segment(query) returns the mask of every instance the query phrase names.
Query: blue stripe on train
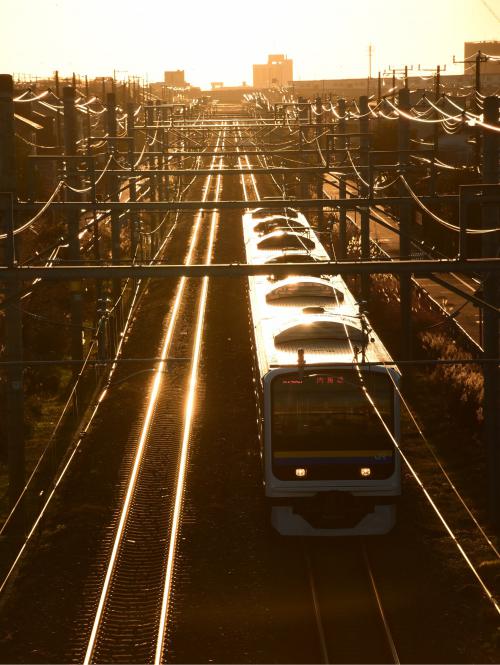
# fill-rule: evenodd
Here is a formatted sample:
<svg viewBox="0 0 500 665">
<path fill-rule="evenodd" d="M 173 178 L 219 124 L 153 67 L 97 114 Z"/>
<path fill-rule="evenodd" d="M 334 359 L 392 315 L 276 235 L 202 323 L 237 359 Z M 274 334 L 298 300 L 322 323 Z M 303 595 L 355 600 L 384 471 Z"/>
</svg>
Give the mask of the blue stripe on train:
<svg viewBox="0 0 500 665">
<path fill-rule="evenodd" d="M 358 465 L 362 464 L 371 465 L 390 464 L 393 460 L 392 456 L 381 458 L 367 457 L 345 458 L 333 458 L 329 457 L 321 458 L 308 458 L 304 457 L 296 458 L 279 458 L 273 457 L 273 464 L 281 466 L 296 466 L 305 465 L 309 466 L 318 465 L 323 465 L 354 464 Z"/>
</svg>

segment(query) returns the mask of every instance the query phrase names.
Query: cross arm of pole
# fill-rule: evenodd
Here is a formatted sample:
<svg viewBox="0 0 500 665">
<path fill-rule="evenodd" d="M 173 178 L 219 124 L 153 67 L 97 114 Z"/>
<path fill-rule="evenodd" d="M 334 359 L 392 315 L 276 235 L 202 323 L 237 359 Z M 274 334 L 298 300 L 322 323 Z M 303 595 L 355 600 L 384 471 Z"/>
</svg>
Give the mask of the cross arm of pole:
<svg viewBox="0 0 500 665">
<path fill-rule="evenodd" d="M 239 277 L 261 275 L 273 275 L 279 278 L 283 278 L 291 274 L 315 276 L 328 275 L 379 274 L 405 274 L 428 275 L 432 273 L 500 271 L 500 257 L 490 259 L 450 260 L 348 261 L 341 262 L 331 261 L 309 263 L 257 264 L 216 264 L 172 265 L 166 264 L 144 265 L 125 265 L 121 264 L 33 266 L 0 267 L 0 280 L 33 280 L 38 278 L 52 280 L 152 278 L 199 277 Z"/>
<path fill-rule="evenodd" d="M 361 206 L 396 205 L 412 201 L 411 197 L 405 196 L 396 196 L 392 197 L 368 198 L 359 197 L 343 199 L 302 199 L 246 201 L 239 200 L 225 201 L 175 201 L 121 202 L 115 201 L 83 202 L 79 201 L 53 202 L 50 207 L 55 210 L 103 211 L 125 211 L 164 212 L 171 210 L 182 210 L 189 211 L 202 209 L 207 210 L 237 209 L 244 210 L 256 209 L 261 207 L 281 209 L 285 207 L 302 208 L 346 208 L 351 209 Z M 47 202 L 24 202 L 13 205 L 16 211 L 23 212 L 40 209 Z M 424 202 L 449 201 L 458 201 L 458 195 L 449 194 L 437 197 L 423 196 L 419 199 Z"/>
<path fill-rule="evenodd" d="M 498 316 L 500 316 L 500 309 L 473 294 L 468 293 L 452 284 L 432 274 L 422 275 L 432 281 L 471 302 L 477 306 L 487 309 L 493 312 Z"/>
</svg>

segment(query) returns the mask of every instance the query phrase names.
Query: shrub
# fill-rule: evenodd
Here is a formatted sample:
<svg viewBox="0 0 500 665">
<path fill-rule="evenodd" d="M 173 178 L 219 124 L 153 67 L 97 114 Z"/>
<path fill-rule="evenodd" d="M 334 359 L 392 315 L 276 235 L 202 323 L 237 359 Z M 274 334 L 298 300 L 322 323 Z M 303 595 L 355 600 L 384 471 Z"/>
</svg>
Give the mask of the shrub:
<svg viewBox="0 0 500 665">
<path fill-rule="evenodd" d="M 472 410 L 478 423 L 483 423 L 483 411 L 482 406 L 484 389 L 482 372 L 477 365 L 465 364 L 451 364 L 449 365 L 436 365 L 432 371 L 431 378 L 441 384 L 445 385 L 451 396 L 457 398 L 462 405 Z M 426 332 L 419 335 L 424 350 L 433 358 L 448 360 L 459 359 L 473 360 L 473 356 L 464 350 L 452 339 L 447 334 Z"/>
</svg>

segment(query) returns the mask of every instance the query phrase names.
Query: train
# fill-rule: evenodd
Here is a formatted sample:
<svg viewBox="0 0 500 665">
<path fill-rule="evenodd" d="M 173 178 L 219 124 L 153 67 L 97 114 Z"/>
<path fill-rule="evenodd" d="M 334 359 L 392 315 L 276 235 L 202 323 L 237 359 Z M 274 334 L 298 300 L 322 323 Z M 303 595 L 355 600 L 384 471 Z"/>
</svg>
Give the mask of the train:
<svg viewBox="0 0 500 665">
<path fill-rule="evenodd" d="M 265 496 L 273 529 L 285 536 L 364 536 L 388 533 L 395 525 L 397 497 L 401 494 L 401 460 L 398 452 L 400 432 L 399 370 L 340 275 L 294 275 L 293 264 L 285 278 L 273 275 L 271 266 L 281 263 L 291 264 L 331 260 L 304 214 L 291 207 L 274 209 L 263 206 L 243 214 L 243 232 L 247 263 L 252 264 L 269 264 L 269 275 L 248 276 L 249 315 L 252 332 L 255 394 Z"/>
</svg>

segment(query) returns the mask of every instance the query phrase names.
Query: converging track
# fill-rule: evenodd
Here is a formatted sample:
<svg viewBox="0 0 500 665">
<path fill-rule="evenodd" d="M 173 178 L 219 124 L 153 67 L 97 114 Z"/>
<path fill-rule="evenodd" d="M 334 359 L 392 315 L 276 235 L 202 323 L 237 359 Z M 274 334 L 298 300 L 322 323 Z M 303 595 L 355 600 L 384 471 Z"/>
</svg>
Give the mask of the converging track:
<svg viewBox="0 0 500 665">
<path fill-rule="evenodd" d="M 323 544 L 304 542 L 303 547 L 306 572 L 309 583 L 322 659 L 323 663 L 347 663 L 378 662 L 400 664 L 399 656 L 384 609 L 370 560 L 367 546 L 363 539 L 355 542 L 338 541 L 334 552 L 325 549 Z M 362 631 L 363 638 L 359 639 Z"/>
<path fill-rule="evenodd" d="M 123 663 L 250 662 L 396 663 L 405 662 L 469 662 L 459 636 L 448 636 L 450 626 L 470 627 L 478 636 L 467 655 L 489 633 L 481 613 L 469 614 L 469 596 L 448 597 L 462 584 L 460 561 L 444 562 L 442 553 L 458 548 L 478 580 L 482 581 L 458 541 L 459 529 L 450 530 L 416 473 L 404 439 L 400 451 L 416 483 L 407 482 L 395 528 L 384 536 L 313 537 L 276 535 L 270 517 L 272 503 L 258 438 L 264 422 L 258 375 L 252 365 L 258 354 L 251 279 L 233 275 L 211 280 L 207 277 L 144 282 L 121 342 L 122 357 L 95 410 L 71 457 L 75 462 L 52 492 L 57 500 L 45 503 L 28 563 L 16 577 L 21 599 L 32 596 L 41 627 L 20 612 L 7 618 L 13 626 L 11 643 L 25 641 L 24 653 L 40 663 L 47 653 L 46 662 Z M 273 209 L 294 208 L 287 188 L 305 186 L 311 176 L 304 172 L 291 183 L 268 169 L 278 164 L 279 132 L 270 136 L 270 118 L 248 116 L 248 108 L 213 105 L 202 120 L 177 116 L 167 130 L 176 137 L 166 150 L 173 176 L 152 168 L 168 182 L 160 201 L 181 201 L 194 182 L 191 201 L 238 201 L 234 206 L 212 211 L 200 209 L 186 215 L 179 205 L 167 241 L 154 255 L 171 264 L 245 264 L 247 206 L 266 208 L 266 199 L 274 198 Z M 421 489 L 441 522 L 422 517 Z M 472 292 L 478 286 L 473 277 L 453 276 Z M 179 186 L 175 197 L 168 193 L 172 181 Z M 427 444 L 412 411 L 407 411 Z M 470 608 L 481 606 L 471 595 Z M 443 524 L 452 538 L 445 542 Z M 145 217 L 142 228 L 156 218 Z M 41 568 L 47 579 L 36 579 Z"/>
<path fill-rule="evenodd" d="M 201 281 L 182 278 L 179 282 L 164 335 L 158 365 L 150 388 L 134 455 L 128 461 L 127 481 L 123 489 L 122 507 L 113 528 L 114 534 L 107 563 L 103 567 L 104 578 L 83 662 L 160 662 L 164 660 L 164 636 L 172 584 L 177 535 L 181 514 L 190 435 L 195 406 L 198 366 L 200 357 L 208 284 L 208 277 Z M 185 263 L 210 262 L 211 258 L 218 215 L 216 211 L 208 215 L 200 210 L 196 215 Z M 221 192 L 221 177 L 207 176 L 202 200 L 218 200 Z M 222 157 L 213 156 L 211 167 L 222 168 Z M 223 136 L 219 135 L 216 146 L 223 148 Z"/>
</svg>

